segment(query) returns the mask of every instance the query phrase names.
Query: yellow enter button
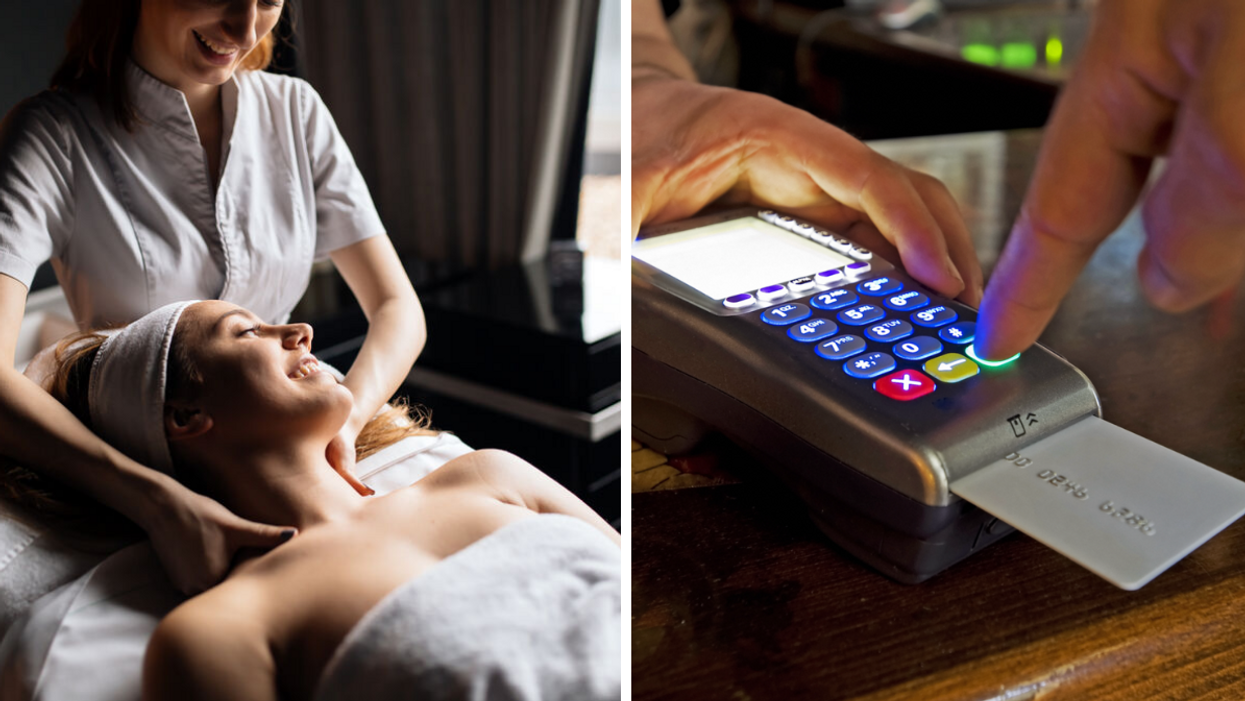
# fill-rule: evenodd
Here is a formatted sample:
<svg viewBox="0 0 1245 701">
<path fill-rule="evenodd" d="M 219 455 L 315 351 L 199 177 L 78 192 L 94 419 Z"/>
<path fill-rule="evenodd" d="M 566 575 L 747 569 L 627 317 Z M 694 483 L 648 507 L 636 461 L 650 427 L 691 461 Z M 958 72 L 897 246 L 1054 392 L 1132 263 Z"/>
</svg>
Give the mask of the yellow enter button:
<svg viewBox="0 0 1245 701">
<path fill-rule="evenodd" d="M 949 383 L 956 383 L 979 374 L 979 366 L 966 356 L 956 353 L 947 353 L 929 360 L 924 364 L 924 368 L 927 373 L 939 380 Z"/>
</svg>

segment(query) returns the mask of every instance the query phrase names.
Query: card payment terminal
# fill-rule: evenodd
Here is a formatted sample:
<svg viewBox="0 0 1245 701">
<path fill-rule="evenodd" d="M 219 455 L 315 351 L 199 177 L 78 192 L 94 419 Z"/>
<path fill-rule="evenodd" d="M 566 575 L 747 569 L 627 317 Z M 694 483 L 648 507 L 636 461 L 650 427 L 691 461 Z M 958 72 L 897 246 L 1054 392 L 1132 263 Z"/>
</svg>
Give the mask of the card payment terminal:
<svg viewBox="0 0 1245 701">
<path fill-rule="evenodd" d="M 632 251 L 633 436 L 668 455 L 687 452 L 709 433 L 718 431 L 756 456 L 799 495 L 824 533 L 858 558 L 900 582 L 918 583 L 1012 531 L 1007 523 L 954 493 L 952 484 L 998 462 L 1031 476 L 1055 472 L 1028 468 L 1027 448 L 1102 413 L 1094 387 L 1086 376 L 1061 357 L 1038 344 L 1005 362 L 985 362 L 974 353 L 975 310 L 930 291 L 894 265 L 848 239 L 777 211 L 749 209 L 725 212 L 643 230 Z M 1064 480 L 1053 489 L 1090 504 L 1098 492 Z"/>
</svg>

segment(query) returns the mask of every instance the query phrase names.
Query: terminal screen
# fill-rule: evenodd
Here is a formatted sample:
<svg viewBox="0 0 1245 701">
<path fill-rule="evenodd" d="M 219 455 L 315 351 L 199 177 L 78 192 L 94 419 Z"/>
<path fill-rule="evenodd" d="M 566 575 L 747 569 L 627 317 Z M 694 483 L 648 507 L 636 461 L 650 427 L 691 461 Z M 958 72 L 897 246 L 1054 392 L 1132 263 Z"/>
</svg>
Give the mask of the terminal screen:
<svg viewBox="0 0 1245 701">
<path fill-rule="evenodd" d="M 633 247 L 633 256 L 717 301 L 742 292 L 752 292 L 768 285 L 777 284 L 848 265 L 851 259 L 821 245 L 755 217 L 747 217 L 639 241 Z"/>
</svg>

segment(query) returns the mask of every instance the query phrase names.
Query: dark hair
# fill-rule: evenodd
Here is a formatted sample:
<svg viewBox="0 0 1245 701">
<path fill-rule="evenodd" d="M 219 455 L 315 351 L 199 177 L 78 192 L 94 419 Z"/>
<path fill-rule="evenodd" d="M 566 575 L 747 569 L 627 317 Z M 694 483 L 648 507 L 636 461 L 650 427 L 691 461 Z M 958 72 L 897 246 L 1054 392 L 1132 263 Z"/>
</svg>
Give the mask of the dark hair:
<svg viewBox="0 0 1245 701">
<path fill-rule="evenodd" d="M 140 122 L 126 79 L 126 67 L 130 56 L 142 0 L 83 0 L 72 20 L 66 38 L 66 54 L 50 80 L 50 87 L 91 94 L 103 112 L 110 112 L 119 125 L 130 131 Z M 270 64 L 274 49 L 274 39 L 270 31 L 242 61 L 240 70 L 262 70 Z"/>
<path fill-rule="evenodd" d="M 93 523 L 88 519 L 114 514 L 84 495 L 46 476 L 0 459 L 0 498 L 62 520 L 72 526 Z M 44 389 L 65 406 L 88 428 L 92 428 L 88 400 L 89 381 L 92 364 L 106 336 L 92 331 L 74 333 L 58 342 L 55 352 L 56 371 L 44 382 Z M 413 407 L 401 400 L 395 400 L 386 406 L 363 427 L 355 443 L 357 459 L 361 460 L 409 436 L 434 435 L 440 432 L 430 428 L 430 414 L 420 406 Z M 205 378 L 189 353 L 190 343 L 178 343 L 187 334 L 175 334 L 170 349 L 167 397 L 189 401 L 196 399 L 205 385 Z"/>
</svg>

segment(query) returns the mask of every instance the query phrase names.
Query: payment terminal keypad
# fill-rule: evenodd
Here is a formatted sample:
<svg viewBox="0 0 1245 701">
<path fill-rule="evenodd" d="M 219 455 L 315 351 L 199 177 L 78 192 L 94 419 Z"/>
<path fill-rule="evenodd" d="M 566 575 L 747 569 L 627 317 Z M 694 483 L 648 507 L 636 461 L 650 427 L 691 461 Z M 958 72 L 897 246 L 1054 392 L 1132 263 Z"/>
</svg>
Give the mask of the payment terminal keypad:
<svg viewBox="0 0 1245 701">
<path fill-rule="evenodd" d="M 903 287 L 902 282 L 892 277 L 882 276 L 859 283 L 856 287 L 858 293 L 864 295 L 877 297 L 878 296 L 885 296 L 900 291 Z"/>
<path fill-rule="evenodd" d="M 885 310 L 878 305 L 870 303 L 865 303 L 839 311 L 836 317 L 840 323 L 851 326 L 863 326 L 880 320 L 885 317 Z"/>
<path fill-rule="evenodd" d="M 952 344 L 965 345 L 973 342 L 975 338 L 975 322 L 967 321 L 960 321 L 941 328 L 938 335 L 943 340 Z"/>
<path fill-rule="evenodd" d="M 877 377 L 892 371 L 896 368 L 896 361 L 891 355 L 881 352 L 872 352 L 860 356 L 847 362 L 844 366 L 845 372 L 853 377 L 865 379 Z"/>
<path fill-rule="evenodd" d="M 868 345 L 862 337 L 851 334 L 845 334 L 816 345 L 816 354 L 828 360 L 842 360 L 863 352 Z"/>
<path fill-rule="evenodd" d="M 890 319 L 868 328 L 864 333 L 869 340 L 880 342 L 897 341 L 911 336 L 915 330 L 909 322 L 899 319 Z"/>
<path fill-rule="evenodd" d="M 920 326 L 931 328 L 936 328 L 948 324 L 957 320 L 958 314 L 952 309 L 944 305 L 940 305 L 931 307 L 911 315 L 912 322 Z"/>
<path fill-rule="evenodd" d="M 927 336 L 918 336 L 896 344 L 893 348 L 893 352 L 899 359 L 916 361 L 925 359 L 942 352 L 943 344 L 937 339 Z"/>
<path fill-rule="evenodd" d="M 875 387 L 879 393 L 890 398 L 901 401 L 910 401 L 926 395 L 934 391 L 935 387 L 934 381 L 917 370 L 904 369 L 881 378 L 875 383 Z"/>
<path fill-rule="evenodd" d="M 835 310 L 855 304 L 859 301 L 859 297 L 853 290 L 846 288 L 839 288 L 823 293 L 814 295 L 810 300 L 813 307 L 824 310 Z"/>
<path fill-rule="evenodd" d="M 811 343 L 834 335 L 838 329 L 834 322 L 824 318 L 815 318 L 788 327 L 788 335 L 794 340 L 807 343 Z"/>
<path fill-rule="evenodd" d="M 759 303 L 773 305 L 759 313 L 763 323 L 781 328 L 789 340 L 811 350 L 822 359 L 840 365 L 842 372 L 854 380 L 869 381 L 878 393 L 896 401 L 911 401 L 937 392 L 939 384 L 953 385 L 976 377 L 981 371 L 979 364 L 969 357 L 975 336 L 975 320 L 961 319 L 958 310 L 916 287 L 909 279 L 885 265 L 873 271 L 873 253 L 845 238 L 790 217 L 765 210 L 757 215 L 766 221 L 839 252 L 853 260 L 841 267 L 790 280 L 777 280 L 767 286 L 726 298 L 721 304 L 730 309 L 744 309 Z"/>
<path fill-rule="evenodd" d="M 798 221 L 781 223 L 796 233 L 821 242 L 856 259 L 841 269 L 823 271 L 809 278 L 787 281 L 782 293 L 809 294 L 798 302 L 788 301 L 760 312 L 762 322 L 783 328 L 790 341 L 809 347 L 823 360 L 841 365 L 842 372 L 855 381 L 872 382 L 873 390 L 894 401 L 912 401 L 937 392 L 939 384 L 954 385 L 980 375 L 980 366 L 964 354 L 975 337 L 975 321 L 961 318 L 956 309 L 908 283 L 899 273 L 870 270 L 871 253 L 842 237 L 812 228 L 806 233 Z M 763 300 L 769 290 L 761 288 L 756 295 Z"/>
<path fill-rule="evenodd" d="M 884 301 L 884 305 L 889 309 L 896 311 L 914 311 L 919 310 L 929 305 L 929 298 L 925 295 L 918 291 L 912 290 L 891 296 Z"/>
</svg>

